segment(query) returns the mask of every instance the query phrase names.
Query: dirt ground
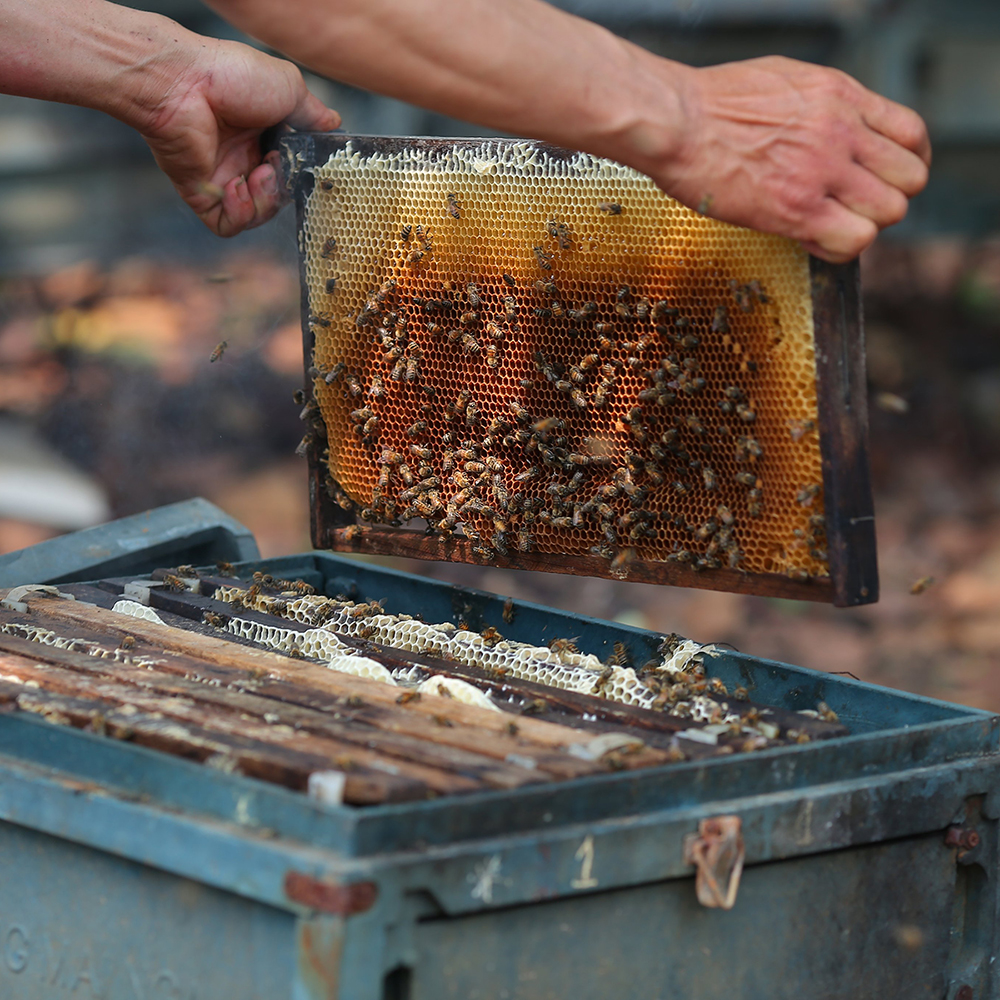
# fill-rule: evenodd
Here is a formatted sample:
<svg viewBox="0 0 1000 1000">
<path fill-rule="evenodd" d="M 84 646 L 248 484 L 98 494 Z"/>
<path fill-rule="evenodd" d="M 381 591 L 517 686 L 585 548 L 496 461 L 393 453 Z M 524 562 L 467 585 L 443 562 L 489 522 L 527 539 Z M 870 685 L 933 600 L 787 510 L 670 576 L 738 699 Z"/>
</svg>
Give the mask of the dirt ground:
<svg viewBox="0 0 1000 1000">
<path fill-rule="evenodd" d="M 395 567 L 592 615 L 735 646 L 744 651 L 979 707 L 1000 710 L 1000 243 L 933 242 L 914 247 L 877 246 L 863 261 L 872 406 L 871 429 L 882 595 L 878 604 L 850 611 L 803 603 L 488 568 L 395 560 Z M 292 456 L 302 430 L 291 392 L 302 382 L 295 269 L 259 255 L 221 259 L 216 270 L 130 259 L 105 270 L 86 263 L 41 279 L 0 281 L 0 413 L 29 422 L 61 453 L 103 483 L 119 516 L 193 495 L 207 496 L 253 529 L 265 556 L 304 550 L 309 546 L 304 463 Z M 35 525 L 0 520 L 0 551 L 13 550 L 52 533 Z M 217 363 L 207 359 L 222 339 L 229 345 Z M 915 580 L 934 577 L 922 594 L 910 593 Z"/>
</svg>

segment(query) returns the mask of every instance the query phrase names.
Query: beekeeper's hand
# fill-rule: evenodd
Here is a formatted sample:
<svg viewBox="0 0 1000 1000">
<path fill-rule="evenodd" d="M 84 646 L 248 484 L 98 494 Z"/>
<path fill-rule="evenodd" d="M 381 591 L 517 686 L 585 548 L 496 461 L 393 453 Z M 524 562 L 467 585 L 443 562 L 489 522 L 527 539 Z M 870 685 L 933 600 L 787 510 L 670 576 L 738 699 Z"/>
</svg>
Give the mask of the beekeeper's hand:
<svg viewBox="0 0 1000 1000">
<path fill-rule="evenodd" d="M 261 157 L 259 138 L 264 129 L 283 122 L 297 129 L 322 131 L 339 127 L 340 117 L 309 92 L 298 69 L 292 63 L 272 57 L 243 44 L 199 38 L 199 48 L 192 58 L 179 57 L 174 83 L 153 106 L 139 128 L 159 164 L 185 200 L 208 227 L 223 237 L 263 224 L 275 214 L 281 205 L 277 172 L 277 152 Z"/>
<path fill-rule="evenodd" d="M 263 223 L 281 207 L 273 162 L 262 161 L 258 138 L 262 131 L 284 121 L 299 129 L 327 130 L 339 126 L 340 118 L 309 93 L 297 67 L 239 43 L 200 37 L 165 17 L 98 0 L 0 0 L 0 92 L 98 108 L 132 125 L 146 138 L 158 163 L 193 210 L 216 234 L 228 236 Z"/>
<path fill-rule="evenodd" d="M 677 76 L 683 122 L 679 140 L 653 167 L 653 176 L 672 196 L 711 215 L 743 226 L 792 236 L 817 255 L 836 262 L 853 258 L 874 240 L 879 230 L 900 221 L 906 215 L 909 199 L 922 190 L 927 181 L 931 147 L 924 123 L 915 112 L 869 91 L 845 73 L 781 57 L 770 57 L 695 70 L 686 68 Z"/>
</svg>

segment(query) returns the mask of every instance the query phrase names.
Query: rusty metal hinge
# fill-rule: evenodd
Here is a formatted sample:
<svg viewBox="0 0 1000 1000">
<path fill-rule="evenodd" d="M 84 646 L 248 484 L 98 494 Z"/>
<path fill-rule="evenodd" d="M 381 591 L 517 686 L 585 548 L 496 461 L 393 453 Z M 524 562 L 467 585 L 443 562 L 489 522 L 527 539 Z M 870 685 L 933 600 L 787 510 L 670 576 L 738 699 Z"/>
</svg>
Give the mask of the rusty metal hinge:
<svg viewBox="0 0 1000 1000">
<path fill-rule="evenodd" d="M 700 820 L 698 833 L 688 834 L 684 840 L 684 862 L 696 867 L 696 892 L 698 900 L 703 906 L 730 910 L 735 903 L 743 868 L 745 853 L 740 817 L 729 815 Z"/>
<path fill-rule="evenodd" d="M 372 882 L 362 882 L 347 884 L 339 884 L 322 881 L 301 872 L 287 871 L 284 880 L 284 891 L 289 900 L 318 911 L 346 916 L 367 911 L 374 905 L 378 892 L 376 884 Z"/>
</svg>

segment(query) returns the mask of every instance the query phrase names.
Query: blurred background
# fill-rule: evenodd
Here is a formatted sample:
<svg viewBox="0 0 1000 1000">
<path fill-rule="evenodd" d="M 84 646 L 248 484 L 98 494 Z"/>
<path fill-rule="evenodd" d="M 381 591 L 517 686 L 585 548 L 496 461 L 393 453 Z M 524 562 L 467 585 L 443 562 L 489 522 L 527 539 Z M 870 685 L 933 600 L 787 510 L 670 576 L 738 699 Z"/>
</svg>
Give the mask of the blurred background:
<svg viewBox="0 0 1000 1000">
<path fill-rule="evenodd" d="M 885 235 L 864 259 L 873 457 L 883 597 L 874 607 L 845 611 L 794 602 L 482 568 L 394 560 L 398 568 L 709 642 L 727 642 L 752 653 L 1000 711 L 1000 5 L 990 0 L 560 0 L 560 4 L 666 56 L 699 65 L 776 53 L 841 67 L 882 93 L 917 109 L 929 121 L 935 146 L 933 178 L 904 223 Z M 0 552 L 13 551 L 54 535 L 195 495 L 208 497 L 252 529 L 265 556 L 309 548 L 305 467 L 292 453 L 302 433 L 292 393 L 303 382 L 293 219 L 288 211 L 268 226 L 226 242 L 212 237 L 178 200 L 138 137 L 115 121 L 86 110 L 0 96 Z M 486 135 L 486 130 L 310 76 L 313 92 L 341 111 L 347 130 L 387 134 Z M 160 0 L 136 5 L 160 11 L 205 34 L 240 37 L 195 0 Z M 208 356 L 222 339 L 230 346 L 216 364 Z"/>
</svg>

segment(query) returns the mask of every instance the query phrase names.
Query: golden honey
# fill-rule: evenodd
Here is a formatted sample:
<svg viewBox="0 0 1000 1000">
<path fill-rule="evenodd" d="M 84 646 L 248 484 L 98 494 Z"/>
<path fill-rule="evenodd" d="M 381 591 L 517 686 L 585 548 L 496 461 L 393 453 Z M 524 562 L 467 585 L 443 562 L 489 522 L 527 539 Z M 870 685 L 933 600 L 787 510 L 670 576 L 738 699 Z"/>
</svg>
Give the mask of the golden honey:
<svg viewBox="0 0 1000 1000">
<path fill-rule="evenodd" d="M 807 577 L 826 575 L 809 258 L 795 242 L 722 223 L 685 208 L 630 168 L 584 154 L 560 154 L 533 143 L 487 142 L 427 150 L 418 146 L 363 157 L 350 143 L 317 168 L 302 233 L 314 350 L 314 390 L 328 433 L 330 478 L 366 520 L 471 536 L 477 557 L 520 552 L 603 556 L 615 568 L 636 559 Z"/>
</svg>

